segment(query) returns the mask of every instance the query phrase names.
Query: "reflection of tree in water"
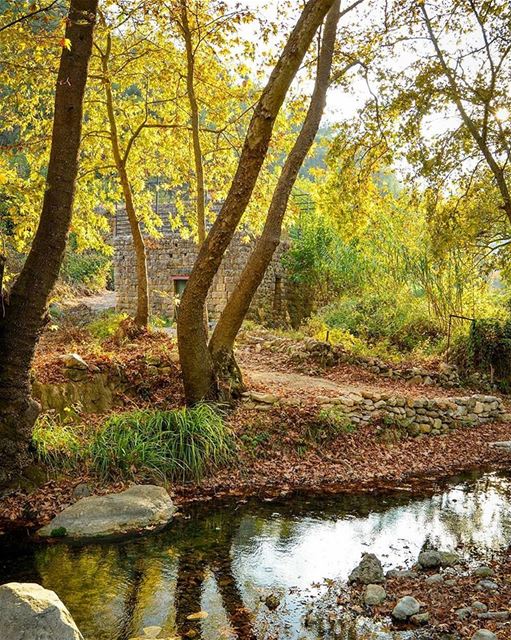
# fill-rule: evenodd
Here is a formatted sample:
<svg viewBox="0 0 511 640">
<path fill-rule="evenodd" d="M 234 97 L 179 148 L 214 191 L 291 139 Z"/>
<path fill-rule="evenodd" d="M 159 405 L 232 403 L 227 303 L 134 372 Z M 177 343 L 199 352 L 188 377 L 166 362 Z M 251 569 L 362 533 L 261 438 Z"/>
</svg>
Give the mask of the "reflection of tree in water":
<svg viewBox="0 0 511 640">
<path fill-rule="evenodd" d="M 508 500 L 509 480 L 491 476 L 483 481 L 462 483 L 440 496 L 433 493 L 339 497 L 325 500 L 309 499 L 270 504 L 253 503 L 238 509 L 234 504 L 215 510 L 200 508 L 192 511 L 188 520 L 176 520 L 168 531 L 160 535 L 122 544 L 108 544 L 74 548 L 59 544 L 48 548 L 41 547 L 27 555 L 35 580 L 38 573 L 42 583 L 59 594 L 84 632 L 96 640 L 127 640 L 138 635 L 145 626 L 161 625 L 164 635 L 184 635 L 191 630 L 216 638 L 214 630 L 219 614 L 224 626 L 226 613 L 232 634 L 240 639 L 255 640 L 254 624 L 242 598 L 251 601 L 245 585 L 240 585 L 233 572 L 238 570 L 232 558 L 240 558 L 240 551 L 247 551 L 247 559 L 261 541 L 270 543 L 272 554 L 283 545 L 285 553 L 310 530 L 311 523 L 344 520 L 354 539 L 365 520 L 364 536 L 382 538 L 391 531 L 396 532 L 397 546 L 404 513 L 417 531 L 430 534 L 431 542 L 454 543 L 459 540 L 465 545 L 475 541 L 480 547 L 503 545 L 511 530 L 511 505 Z M 210 598 L 212 584 L 216 585 L 215 602 L 210 609 L 211 617 L 205 622 L 187 620 L 188 616 L 201 610 L 201 601 Z M 20 561 L 15 568 L 5 559 L 7 555 L 21 556 L 12 550 L 2 559 L 8 580 L 27 579 L 27 569 Z"/>
<path fill-rule="evenodd" d="M 206 578 L 208 569 L 212 572 L 233 632 L 241 640 L 255 640 L 256 636 L 253 629 L 251 614 L 245 606 L 232 569 L 232 561 L 230 553 L 232 544 L 232 539 L 236 529 L 231 523 L 220 523 L 220 526 L 214 526 L 214 535 L 209 540 L 209 544 L 203 545 L 199 549 L 193 544 L 180 547 L 179 566 L 175 598 L 177 632 L 186 637 L 190 632 L 197 631 L 200 626 L 200 620 L 188 620 L 189 614 L 200 611 L 201 607 L 202 588 Z M 208 521 L 210 530 L 213 523 Z"/>
</svg>

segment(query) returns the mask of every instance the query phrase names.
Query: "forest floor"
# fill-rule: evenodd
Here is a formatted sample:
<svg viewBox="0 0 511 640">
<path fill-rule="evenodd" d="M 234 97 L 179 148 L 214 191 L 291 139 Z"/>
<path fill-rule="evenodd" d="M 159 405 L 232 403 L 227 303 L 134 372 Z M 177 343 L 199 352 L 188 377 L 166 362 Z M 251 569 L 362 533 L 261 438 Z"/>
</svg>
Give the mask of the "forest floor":
<svg viewBox="0 0 511 640">
<path fill-rule="evenodd" d="M 351 493 L 415 487 L 433 483 L 462 472 L 483 469 L 511 469 L 511 453 L 490 445 L 496 441 L 511 440 L 511 423 L 501 422 L 456 430 L 444 435 L 411 438 L 397 429 L 381 429 L 377 423 L 365 425 L 318 440 L 311 435 L 311 427 L 320 408 L 320 398 L 363 389 L 429 397 L 469 394 L 469 390 L 451 390 L 431 385 L 413 385 L 407 382 L 382 378 L 354 365 L 343 364 L 324 370 L 309 362 L 294 365 L 286 354 L 277 353 L 242 342 L 237 354 L 249 389 L 276 394 L 283 401 L 262 411 L 248 403 L 239 403 L 226 418 L 238 441 L 237 459 L 230 467 L 216 471 L 200 482 L 174 483 L 169 489 L 177 504 L 235 497 L 239 499 L 255 496 L 268 500 L 294 493 Z M 84 467 L 53 477 L 33 491 L 18 490 L 0 499 L 0 529 L 19 525 L 33 527 L 45 523 L 60 510 L 75 500 L 74 488 L 85 481 L 95 493 L 122 490 L 130 481 L 141 482 L 155 480 L 136 472 L 131 479 L 113 478 L 106 482 Z M 55 377 L 51 370 L 62 352 L 73 350 L 97 363 L 111 355 L 98 355 L 78 331 L 70 332 L 66 342 L 51 334 L 42 340 L 34 371 L 50 380 Z M 113 343 L 108 347 L 118 360 L 135 368 L 148 350 L 175 347 L 167 335 L 156 334 L 129 343 L 129 355 Z M 153 395 L 145 396 L 144 406 L 172 407 L 182 405 L 183 399 L 179 370 L 176 365 L 171 379 L 153 389 Z M 105 416 L 83 416 L 91 429 L 98 428 Z M 285 398 L 299 400 L 294 403 L 285 402 Z M 133 399 L 129 399 L 128 407 L 133 408 Z"/>
</svg>

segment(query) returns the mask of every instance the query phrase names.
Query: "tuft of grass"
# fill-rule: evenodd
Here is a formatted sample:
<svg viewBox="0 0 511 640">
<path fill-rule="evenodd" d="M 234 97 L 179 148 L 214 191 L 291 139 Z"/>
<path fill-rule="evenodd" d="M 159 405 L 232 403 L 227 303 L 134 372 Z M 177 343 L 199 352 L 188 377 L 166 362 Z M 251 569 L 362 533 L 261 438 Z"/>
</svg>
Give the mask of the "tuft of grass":
<svg viewBox="0 0 511 640">
<path fill-rule="evenodd" d="M 319 444 L 325 442 L 331 441 L 341 434 L 347 434 L 354 433 L 357 428 L 351 421 L 349 417 L 339 407 L 332 407 L 330 408 L 324 408 L 319 411 L 314 421 L 307 426 L 306 433 L 307 439 Z"/>
<path fill-rule="evenodd" d="M 72 468 L 86 456 L 86 447 L 76 435 L 76 428 L 66 421 L 67 416 L 63 418 L 58 414 L 50 412 L 42 415 L 38 419 L 33 431 L 32 442 L 38 460 L 54 470 Z"/>
<path fill-rule="evenodd" d="M 225 425 L 221 415 L 209 405 L 202 404 L 195 407 L 168 411 L 148 411 L 140 410 L 116 415 L 109 418 L 91 443 L 90 452 L 92 465 L 102 474 L 108 476 L 116 475 L 131 476 L 138 471 L 144 471 L 173 480 L 199 480 L 208 472 L 231 462 L 235 454 L 236 444 L 232 433 Z"/>
</svg>

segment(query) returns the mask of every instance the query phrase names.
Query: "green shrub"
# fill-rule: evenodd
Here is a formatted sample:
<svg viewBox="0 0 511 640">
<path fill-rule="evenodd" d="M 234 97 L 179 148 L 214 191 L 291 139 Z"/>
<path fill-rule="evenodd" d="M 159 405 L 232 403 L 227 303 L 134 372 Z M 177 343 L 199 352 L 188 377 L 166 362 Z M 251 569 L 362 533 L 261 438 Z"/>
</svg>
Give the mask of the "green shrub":
<svg viewBox="0 0 511 640">
<path fill-rule="evenodd" d="M 110 257 L 96 251 L 90 251 L 79 253 L 72 251 L 68 251 L 64 259 L 61 270 L 61 275 L 64 281 L 75 286 L 82 286 L 93 291 L 100 291 L 112 284 L 112 262 Z"/>
<path fill-rule="evenodd" d="M 232 461 L 235 451 L 235 440 L 231 432 L 225 425 L 221 416 L 211 406 L 203 404 L 190 409 L 186 408 L 170 411 L 135 411 L 121 414 L 110 417 L 95 437 L 90 448 L 92 464 L 101 474 L 130 476 L 137 471 L 146 471 L 174 480 L 201 479 L 205 473 Z"/>
<path fill-rule="evenodd" d="M 54 469 L 70 469 L 86 457 L 86 447 L 76 435 L 76 427 L 71 426 L 71 420 L 67 421 L 67 416 L 63 418 L 59 414 L 47 413 L 40 416 L 35 425 L 32 437 L 32 442 L 37 458 L 46 465 Z"/>
<path fill-rule="evenodd" d="M 129 317 L 126 313 L 118 313 L 114 311 L 104 311 L 99 317 L 88 324 L 87 328 L 94 337 L 100 340 L 104 340 L 113 336 L 117 331 L 121 323 Z"/>
<path fill-rule="evenodd" d="M 307 439 L 319 444 L 329 441 L 342 434 L 352 433 L 356 431 L 356 427 L 342 409 L 335 407 L 321 409 L 318 413 L 315 420 L 308 425 L 306 433 Z"/>
<path fill-rule="evenodd" d="M 339 330 L 368 343 L 387 342 L 390 348 L 399 352 L 408 353 L 418 348 L 433 345 L 442 339 L 443 333 L 439 324 L 430 319 L 423 299 L 410 294 L 392 295 L 380 293 L 368 293 L 356 297 L 344 296 L 337 302 L 325 308 L 321 313 L 321 318 L 330 330 Z"/>
<path fill-rule="evenodd" d="M 499 385 L 503 391 L 508 391 L 511 386 L 511 319 L 488 318 L 475 321 L 471 326 L 468 338 L 457 338 L 453 351 L 458 365 L 464 367 L 467 371 L 474 370 L 490 375 Z"/>
</svg>

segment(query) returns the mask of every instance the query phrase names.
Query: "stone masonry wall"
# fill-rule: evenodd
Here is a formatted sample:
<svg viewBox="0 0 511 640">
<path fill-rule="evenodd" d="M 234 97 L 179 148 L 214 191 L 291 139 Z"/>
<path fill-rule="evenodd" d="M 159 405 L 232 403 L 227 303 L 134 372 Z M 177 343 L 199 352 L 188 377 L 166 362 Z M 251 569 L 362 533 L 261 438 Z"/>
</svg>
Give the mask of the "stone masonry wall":
<svg viewBox="0 0 511 640">
<path fill-rule="evenodd" d="M 151 314 L 173 318 L 175 313 L 175 292 L 174 283 L 176 279 L 185 279 L 190 275 L 198 252 L 196 244 L 191 240 L 183 239 L 178 232 L 168 232 L 161 240 L 147 239 L 147 247 L 150 305 Z M 237 284 L 237 279 L 248 259 L 254 244 L 243 243 L 240 237 L 235 237 L 228 249 L 218 273 L 215 277 L 208 298 L 208 311 L 211 318 L 217 318 Z M 114 275 L 118 311 L 135 313 L 137 289 L 136 284 L 135 256 L 130 236 L 116 236 L 115 241 Z M 283 306 L 285 296 L 282 291 L 282 276 L 280 261 L 283 249 L 279 248 L 260 286 L 252 304 L 250 316 L 259 321 L 266 321 L 272 318 L 276 287 L 280 290 Z"/>
<path fill-rule="evenodd" d="M 334 397 L 317 397 L 316 400 L 323 411 L 333 411 L 346 418 L 347 422 L 356 425 L 377 422 L 389 427 L 396 426 L 405 430 L 410 436 L 433 435 L 440 435 L 457 428 L 469 427 L 487 423 L 506 418 L 503 402 L 499 397 L 482 395 L 432 398 L 406 396 L 367 389 L 359 392 L 350 392 Z M 250 391 L 243 395 L 247 407 L 262 410 L 268 410 L 279 404 L 285 405 L 300 406 L 301 402 L 299 398 L 279 398 L 273 394 Z"/>
</svg>

